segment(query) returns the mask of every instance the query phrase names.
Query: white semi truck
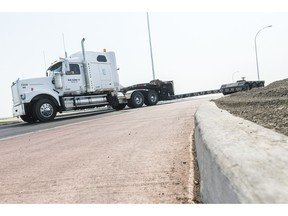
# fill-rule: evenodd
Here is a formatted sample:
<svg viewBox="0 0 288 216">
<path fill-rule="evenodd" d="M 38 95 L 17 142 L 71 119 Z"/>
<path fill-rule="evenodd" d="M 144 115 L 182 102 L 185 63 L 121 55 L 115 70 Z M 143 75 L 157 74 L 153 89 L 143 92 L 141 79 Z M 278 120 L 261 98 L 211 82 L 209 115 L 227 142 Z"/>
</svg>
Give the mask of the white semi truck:
<svg viewBox="0 0 288 216">
<path fill-rule="evenodd" d="M 45 122 L 53 120 L 58 112 L 61 113 L 64 111 L 75 110 L 109 105 L 116 110 L 124 109 L 127 104 L 131 108 L 135 108 L 142 107 L 143 103 L 148 106 L 155 105 L 160 101 L 206 94 L 219 93 L 219 90 L 215 90 L 178 95 L 174 95 L 173 81 L 167 81 L 153 80 L 149 83 L 138 84 L 125 88 L 121 88 L 117 69 L 116 60 L 114 52 L 99 52 L 85 51 L 84 46 L 84 37 L 81 42 L 82 48 L 82 52 L 78 52 L 67 58 L 61 58 L 48 68 L 46 77 L 20 80 L 16 80 L 11 87 L 12 90 L 13 104 L 12 112 L 14 117 L 19 117 L 24 121 L 29 123 L 40 122 Z"/>
</svg>

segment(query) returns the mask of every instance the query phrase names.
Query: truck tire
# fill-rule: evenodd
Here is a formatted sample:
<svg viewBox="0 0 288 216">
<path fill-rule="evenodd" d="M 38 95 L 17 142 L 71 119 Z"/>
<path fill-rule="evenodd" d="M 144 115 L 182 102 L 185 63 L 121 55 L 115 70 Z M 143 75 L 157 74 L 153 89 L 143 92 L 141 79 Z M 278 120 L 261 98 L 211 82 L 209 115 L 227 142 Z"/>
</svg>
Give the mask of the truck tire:
<svg viewBox="0 0 288 216">
<path fill-rule="evenodd" d="M 251 90 L 250 89 L 250 87 L 248 83 L 245 83 L 243 89 L 245 91 Z"/>
<path fill-rule="evenodd" d="M 55 104 L 50 100 L 48 99 L 39 99 L 34 105 L 34 118 L 39 120 L 41 122 L 45 122 L 53 120 L 55 117 L 57 112 Z"/>
<path fill-rule="evenodd" d="M 33 116 L 29 115 L 23 115 L 19 117 L 25 122 L 29 123 L 33 123 L 37 122 L 37 118 L 36 120 Z"/>
<path fill-rule="evenodd" d="M 264 83 L 262 82 L 261 81 L 258 85 L 258 87 L 261 87 L 259 88 L 264 87 Z"/>
<path fill-rule="evenodd" d="M 126 104 L 119 104 L 116 106 L 112 106 L 113 109 L 118 110 L 116 111 L 123 110 L 126 106 Z"/>
<path fill-rule="evenodd" d="M 149 106 L 156 105 L 158 103 L 159 99 L 158 93 L 157 92 L 153 90 L 149 90 L 146 97 L 144 102 L 145 104 L 145 105 Z"/>
<path fill-rule="evenodd" d="M 258 86 L 256 82 L 255 82 L 253 82 L 251 86 L 251 89 L 259 87 Z"/>
<path fill-rule="evenodd" d="M 144 98 L 143 94 L 139 91 L 137 91 L 133 93 L 131 97 L 128 101 L 128 104 L 127 105 L 131 108 L 137 108 L 142 107 L 144 102 Z"/>
</svg>

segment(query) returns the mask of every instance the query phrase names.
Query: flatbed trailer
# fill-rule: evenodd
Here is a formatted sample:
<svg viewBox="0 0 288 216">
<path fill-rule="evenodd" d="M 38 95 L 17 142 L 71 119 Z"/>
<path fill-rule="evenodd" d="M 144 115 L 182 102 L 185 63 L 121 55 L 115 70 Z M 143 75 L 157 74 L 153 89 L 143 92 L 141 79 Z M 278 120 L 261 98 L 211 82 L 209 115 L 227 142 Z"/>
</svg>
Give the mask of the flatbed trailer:
<svg viewBox="0 0 288 216">
<path fill-rule="evenodd" d="M 130 86 L 121 89 L 121 90 L 129 99 L 127 105 L 131 108 L 136 108 L 142 106 L 141 101 L 148 106 L 153 105 L 155 105 L 160 101 L 172 100 L 185 98 L 198 96 L 212 94 L 221 93 L 221 89 L 212 90 L 208 90 L 195 92 L 176 95 L 175 94 L 173 81 L 152 80 L 151 82 L 147 83 L 143 83 Z M 133 94 L 137 94 L 137 96 L 134 100 L 133 95 Z M 130 102 L 135 101 L 134 105 Z M 139 104 L 135 106 L 138 100 Z"/>
<path fill-rule="evenodd" d="M 224 96 L 225 95 L 230 94 L 241 91 L 247 91 L 254 88 L 259 88 L 264 87 L 265 83 L 266 82 L 262 80 L 260 81 L 247 81 L 243 79 L 244 80 L 239 80 L 236 82 L 235 83 L 223 84 L 220 89 Z"/>
<path fill-rule="evenodd" d="M 219 89 L 215 89 L 217 90 L 208 90 L 196 92 L 183 94 L 176 95 L 169 97 L 172 99 L 178 99 L 190 97 L 200 96 L 205 95 L 214 94 L 221 93 L 221 90 Z"/>
</svg>

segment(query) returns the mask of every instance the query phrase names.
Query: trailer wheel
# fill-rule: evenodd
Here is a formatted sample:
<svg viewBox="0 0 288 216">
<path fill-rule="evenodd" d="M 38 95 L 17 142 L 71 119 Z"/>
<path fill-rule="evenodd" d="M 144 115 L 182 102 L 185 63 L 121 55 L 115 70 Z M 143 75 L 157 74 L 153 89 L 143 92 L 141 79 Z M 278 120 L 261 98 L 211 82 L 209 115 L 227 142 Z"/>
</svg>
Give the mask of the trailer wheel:
<svg viewBox="0 0 288 216">
<path fill-rule="evenodd" d="M 258 87 L 257 83 L 253 82 L 251 86 L 251 89 L 256 88 Z"/>
<path fill-rule="evenodd" d="M 251 90 L 250 89 L 250 87 L 248 83 L 245 83 L 243 88 L 244 90 L 245 91 Z"/>
<path fill-rule="evenodd" d="M 39 120 L 41 122 L 45 122 L 53 120 L 55 117 L 57 112 L 55 104 L 50 100 L 48 99 L 41 99 L 35 103 L 34 108 L 34 118 Z"/>
<path fill-rule="evenodd" d="M 137 91 L 133 93 L 131 97 L 128 101 L 128 104 L 127 105 L 132 108 L 138 108 L 143 106 L 144 101 L 144 97 L 142 93 L 138 91 Z"/>
<path fill-rule="evenodd" d="M 146 98 L 145 99 L 144 104 L 145 102 L 145 105 L 149 106 L 156 105 L 158 103 L 159 99 L 159 97 L 156 91 L 152 90 L 149 90 Z"/>
</svg>

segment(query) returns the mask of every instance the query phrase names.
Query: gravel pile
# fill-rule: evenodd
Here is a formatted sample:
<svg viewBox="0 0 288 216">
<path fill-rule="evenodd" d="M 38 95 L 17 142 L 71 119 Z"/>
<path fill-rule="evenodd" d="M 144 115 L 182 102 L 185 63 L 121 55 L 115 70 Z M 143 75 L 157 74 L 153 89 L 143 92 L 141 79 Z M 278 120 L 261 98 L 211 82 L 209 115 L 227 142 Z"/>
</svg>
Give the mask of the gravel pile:
<svg viewBox="0 0 288 216">
<path fill-rule="evenodd" d="M 249 120 L 265 127 L 271 129 L 288 136 L 288 79 L 278 81 L 274 82 L 263 88 L 253 89 L 249 91 L 235 93 L 221 98 L 214 101 L 219 108 L 229 111 L 230 113 L 245 119 Z"/>
</svg>

